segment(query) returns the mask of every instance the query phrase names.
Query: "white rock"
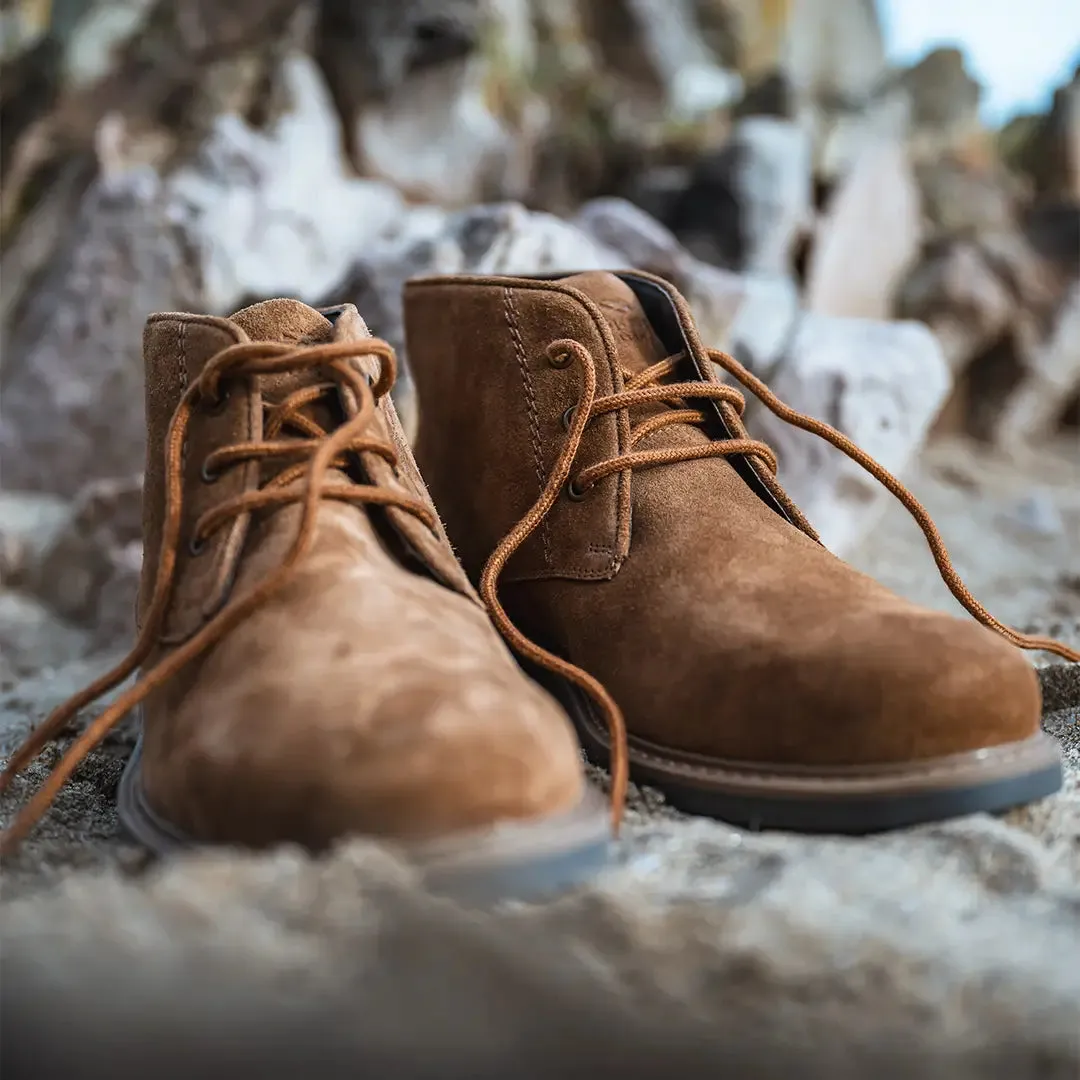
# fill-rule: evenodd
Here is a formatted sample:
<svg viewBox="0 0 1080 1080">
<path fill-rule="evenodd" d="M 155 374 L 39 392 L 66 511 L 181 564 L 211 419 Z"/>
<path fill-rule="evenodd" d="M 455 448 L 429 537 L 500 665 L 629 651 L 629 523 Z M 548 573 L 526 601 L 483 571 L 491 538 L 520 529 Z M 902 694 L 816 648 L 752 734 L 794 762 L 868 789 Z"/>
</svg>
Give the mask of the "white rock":
<svg viewBox="0 0 1080 1080">
<path fill-rule="evenodd" d="M 903 317 L 917 319 L 930 327 L 939 338 L 950 366 L 955 373 L 963 370 L 975 355 L 1003 333 L 1016 316 L 1017 299 L 1010 286 L 989 262 L 981 247 L 970 241 L 957 241 L 928 254 L 903 284 L 899 298 L 899 312 Z"/>
<path fill-rule="evenodd" d="M 6 373 L 0 421 L 0 443 L 5 485 L 73 495 L 87 479 L 123 475 L 141 460 L 145 431 L 139 403 L 143 395 L 142 322 L 155 310 L 200 310 L 227 314 L 249 296 L 290 295 L 309 301 L 320 299 L 344 278 L 358 256 L 390 228 L 402 232 L 403 198 L 384 183 L 345 176 L 341 159 L 339 129 L 322 79 L 312 61 L 296 53 L 282 63 L 294 107 L 265 132 L 256 131 L 236 115 L 222 115 L 192 162 L 164 181 L 148 168 L 122 168 L 122 154 L 109 158 L 96 182 L 90 186 L 60 247 L 41 272 L 41 287 L 26 295 L 27 317 L 18 321 L 4 347 L 19 362 Z M 106 145 L 118 135 L 106 125 L 98 141 Z M 429 216 L 420 215 L 416 229 L 434 229 Z"/>
<path fill-rule="evenodd" d="M 103 649 L 129 640 L 133 633 L 142 554 L 142 474 L 87 484 L 74 501 L 69 515 L 38 560 L 27 572 L 24 587 L 69 623 L 90 631 L 89 645 Z"/>
<path fill-rule="evenodd" d="M 691 255 L 665 226 L 633 204 L 620 198 L 599 198 L 584 205 L 573 222 L 603 244 L 625 257 L 626 265 L 668 277 L 683 291 L 694 313 L 700 335 L 707 347 L 731 350 L 757 374 L 766 377 L 783 352 L 800 308 L 797 286 L 787 276 L 759 273 L 737 274 L 704 262 Z"/>
<path fill-rule="evenodd" d="M 897 287 L 920 251 L 922 227 L 920 193 L 903 145 L 895 141 L 875 141 L 866 147 L 840 185 L 816 231 L 816 240 L 808 268 L 805 303 L 809 312 L 856 318 L 886 319 L 890 316 Z"/>
<path fill-rule="evenodd" d="M 199 251 L 208 309 L 229 312 L 246 296 L 288 295 L 307 300 L 321 296 L 340 280 L 359 253 L 402 215 L 403 198 L 387 184 L 346 176 L 341 158 L 339 130 L 327 92 L 313 61 L 298 53 L 285 60 L 283 69 L 294 107 L 265 134 L 254 130 L 236 115 L 222 115 L 193 163 L 179 171 L 167 184 L 172 219 L 186 227 Z"/>
<path fill-rule="evenodd" d="M 626 260 L 615 251 L 592 238 L 575 226 L 547 213 L 531 212 L 514 203 L 470 210 L 451 220 L 448 232 L 459 244 L 465 271 L 483 274 L 522 274 L 599 269 L 628 268 Z"/>
<path fill-rule="evenodd" d="M 907 138 L 911 125 L 911 100 L 906 90 L 895 86 L 870 101 L 866 107 L 854 112 L 835 113 L 821 119 L 820 139 L 815 156 L 815 172 L 824 180 L 835 180 L 843 177 L 850 170 L 869 144 L 879 141 L 902 141 Z"/>
<path fill-rule="evenodd" d="M 691 0 L 628 0 L 628 9 L 636 21 L 640 43 L 665 90 L 669 114 L 676 118 L 690 120 L 729 106 L 738 98 L 742 89 L 742 79 L 718 65 L 703 41 Z"/>
<path fill-rule="evenodd" d="M 790 121 L 769 117 L 751 117 L 738 122 L 732 136 L 734 170 L 733 187 L 738 198 L 745 247 L 741 269 L 747 272 L 783 274 L 789 271 L 793 246 L 800 233 L 809 226 L 812 218 L 812 164 L 811 145 L 806 132 Z"/>
<path fill-rule="evenodd" d="M 762 378 L 768 379 L 786 355 L 801 316 L 798 289 L 789 278 L 775 275 L 751 274 L 739 276 L 742 287 L 742 300 L 730 329 L 730 348 L 741 362 Z"/>
<path fill-rule="evenodd" d="M 794 0 L 784 7 L 788 17 L 780 68 L 793 90 L 799 124 L 813 136 L 815 166 L 822 171 L 839 168 L 867 129 L 860 115 L 870 103 L 888 71 L 883 33 L 874 4 L 865 0 Z"/>
<path fill-rule="evenodd" d="M 887 70 L 884 39 L 874 4 L 861 0 L 794 0 L 791 6 L 783 59 L 784 71 L 797 93 L 819 101 L 830 99 L 857 103 L 869 97 Z"/>
<path fill-rule="evenodd" d="M 690 306 L 700 336 L 706 347 L 731 351 L 737 338 L 734 329 L 747 302 L 748 290 L 747 277 L 695 260 L 684 266 L 674 282 L 680 289 Z M 755 363 L 747 353 L 742 353 L 739 357 L 749 364 Z"/>
<path fill-rule="evenodd" d="M 604 197 L 592 200 L 583 205 L 573 220 L 573 224 L 606 247 L 618 252 L 628 261 L 628 265 L 664 276 L 676 277 L 692 258 L 671 231 L 648 213 L 626 199 L 614 197 Z"/>
<path fill-rule="evenodd" d="M 72 518 L 72 506 L 67 500 L 43 493 L 0 491 L 0 586 L 12 587 L 21 584 L 28 575 L 32 575 L 46 552 Z"/>
<path fill-rule="evenodd" d="M 935 337 L 925 326 L 915 323 L 889 323 L 804 315 L 793 337 L 787 357 L 770 379 L 770 389 L 788 405 L 836 427 L 891 473 L 902 476 L 919 449 L 952 384 L 949 370 Z M 779 454 L 781 483 L 815 526 L 827 547 L 841 555 L 850 550 L 875 523 L 891 496 L 875 479 L 820 438 L 790 426 L 757 404 L 747 410 L 751 433 L 766 440 Z"/>
<path fill-rule="evenodd" d="M 482 197 L 486 179 L 497 172 L 499 161 L 509 157 L 513 139 L 485 104 L 481 79 L 482 71 L 472 64 L 464 72 L 451 64 L 413 75 L 387 105 L 369 108 L 358 121 L 358 140 L 367 170 L 409 194 L 413 200 L 427 200 L 450 206 L 461 206 Z"/>
<path fill-rule="evenodd" d="M 1050 492 L 1037 488 L 1025 495 L 1010 508 L 1008 519 L 1013 526 L 1028 534 L 1041 538 L 1050 538 L 1060 535 L 1065 526 L 1061 513 Z"/>
<path fill-rule="evenodd" d="M 0 655 L 3 659 L 0 671 L 7 670 L 6 677 L 28 673 L 69 663 L 84 654 L 88 643 L 86 635 L 78 629 L 67 624 L 34 597 L 12 590 L 0 589 Z"/>
<path fill-rule="evenodd" d="M 994 437 L 999 446 L 1006 447 L 1017 442 L 1030 442 L 1053 428 L 1071 398 L 1080 388 L 1080 283 L 1074 283 L 1058 311 L 1047 339 L 1028 350 L 1025 356 L 1025 377 L 1013 392 L 995 426 Z M 1076 454 L 1080 459 L 1080 446 Z"/>
<path fill-rule="evenodd" d="M 131 169 L 122 174 L 103 176 L 91 184 L 36 281 L 19 295 L 24 314 L 6 330 L 4 387 L 0 397 L 0 474 L 6 487 L 74 495 L 89 478 L 122 475 L 142 459 L 145 434 L 143 414 L 144 370 L 140 335 L 149 312 L 199 309 L 201 301 L 180 236 L 163 215 L 161 184 L 150 169 Z"/>
<path fill-rule="evenodd" d="M 91 9 L 80 16 L 78 26 L 69 34 L 66 52 L 63 58 L 64 85 L 71 89 L 85 87 L 115 70 L 115 53 L 139 29 L 152 5 L 152 0 L 123 0 L 116 2 L 80 6 Z"/>
</svg>

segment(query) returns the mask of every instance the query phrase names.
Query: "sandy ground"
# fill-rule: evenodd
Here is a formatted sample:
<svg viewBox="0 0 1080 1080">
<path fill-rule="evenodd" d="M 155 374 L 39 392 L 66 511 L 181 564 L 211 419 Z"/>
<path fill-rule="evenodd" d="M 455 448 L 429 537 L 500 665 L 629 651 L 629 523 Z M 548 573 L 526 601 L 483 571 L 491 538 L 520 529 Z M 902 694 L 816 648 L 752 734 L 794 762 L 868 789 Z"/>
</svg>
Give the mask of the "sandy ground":
<svg viewBox="0 0 1080 1080">
<path fill-rule="evenodd" d="M 268 1075 L 485 1076 L 657 1075 L 674 1067 L 689 1075 L 774 1076 L 1077 1077 L 1080 1068 L 1080 668 L 1044 665 L 1045 728 L 1062 740 L 1069 769 L 1064 792 L 1000 819 L 979 816 L 863 840 L 754 834 L 673 813 L 653 792 L 637 791 L 616 865 L 594 888 L 546 905 L 507 905 L 492 913 L 466 912 L 417 890 L 407 868 L 374 844 L 352 843 L 317 861 L 291 849 L 259 857 L 217 852 L 155 865 L 117 837 L 112 796 L 132 734 L 121 731 L 82 769 L 31 842 L 4 866 L 3 1052 L 9 1075 L 114 1075 L 118 1052 L 132 1073 L 234 1075 L 242 1063 Z M 936 519 L 970 588 L 1001 619 L 1080 643 L 1080 448 L 1074 443 L 1011 462 L 953 443 L 933 446 L 909 483 Z M 917 529 L 896 506 L 851 560 L 900 591 L 936 606 L 953 606 Z M 6 747 L 100 665 L 80 660 L 5 686 L 0 696 L 0 737 Z M 19 784 L 0 806 L 6 816 L 26 788 Z"/>
</svg>

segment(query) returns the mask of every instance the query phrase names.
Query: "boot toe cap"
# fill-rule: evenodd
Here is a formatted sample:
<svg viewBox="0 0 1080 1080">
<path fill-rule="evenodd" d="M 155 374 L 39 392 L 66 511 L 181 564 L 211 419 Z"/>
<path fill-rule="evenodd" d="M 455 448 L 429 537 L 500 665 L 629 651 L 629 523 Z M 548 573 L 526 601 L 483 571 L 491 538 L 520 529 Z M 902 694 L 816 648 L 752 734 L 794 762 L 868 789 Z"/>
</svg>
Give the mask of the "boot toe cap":
<svg viewBox="0 0 1080 1080">
<path fill-rule="evenodd" d="M 823 625 L 815 636 L 750 644 L 702 665 L 681 685 L 682 706 L 669 702 L 665 717 L 641 716 L 631 726 L 651 741 L 716 758 L 788 765 L 832 767 L 897 764 L 964 753 L 1028 739 L 1040 730 L 1041 698 L 1038 676 L 1024 655 L 998 635 L 971 621 L 900 604 L 894 610 L 848 614 L 840 624 Z"/>
<path fill-rule="evenodd" d="M 895 764 L 950 756 L 1024 740 L 1039 731 L 1041 700 L 1038 677 L 1023 653 L 979 624 L 932 612 L 902 610 L 877 614 L 863 626 L 853 626 L 838 641 L 823 641 L 816 663 L 793 665 L 792 681 L 803 684 L 802 707 L 790 715 L 815 731 L 810 740 L 794 736 L 798 755 L 804 762 L 832 765 Z"/>
<path fill-rule="evenodd" d="M 351 668 L 294 678 L 284 664 L 218 686 L 214 695 L 190 694 L 182 707 L 201 721 L 175 726 L 191 734 L 170 749 L 167 768 L 154 770 L 148 761 L 149 798 L 199 839 L 257 845 L 291 841 L 318 848 L 344 835 L 365 835 L 395 840 L 423 840 L 513 820 L 529 819 L 568 810 L 583 796 L 584 778 L 580 753 L 569 722 L 552 698 L 522 676 L 507 656 L 505 662 L 478 668 L 467 663 L 455 674 L 444 666 L 425 665 L 421 657 L 410 670 L 377 676 Z"/>
</svg>

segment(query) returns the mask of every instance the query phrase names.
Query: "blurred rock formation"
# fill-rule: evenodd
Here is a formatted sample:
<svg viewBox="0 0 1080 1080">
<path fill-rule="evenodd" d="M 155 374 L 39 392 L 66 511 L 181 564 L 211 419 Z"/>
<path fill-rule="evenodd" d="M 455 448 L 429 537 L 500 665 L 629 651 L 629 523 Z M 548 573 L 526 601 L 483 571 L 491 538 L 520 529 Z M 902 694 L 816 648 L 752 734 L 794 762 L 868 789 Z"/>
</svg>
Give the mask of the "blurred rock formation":
<svg viewBox="0 0 1080 1080">
<path fill-rule="evenodd" d="M 225 313 L 255 299 L 287 293 L 313 303 L 355 301 L 375 331 L 402 347 L 399 287 L 410 275 L 434 271 L 511 273 L 639 266 L 672 277 L 692 302 L 708 345 L 731 350 L 795 407 L 827 419 L 901 475 L 933 431 L 963 431 L 1006 448 L 1076 432 L 1080 378 L 1080 69 L 1044 116 L 1019 117 L 995 133 L 979 124 L 980 89 L 957 50 L 940 48 L 906 71 L 890 69 L 873 0 L 235 0 L 0 0 L 0 567 L 6 595 L 108 641 L 123 635 L 138 558 L 138 473 L 143 458 L 141 324 L 151 310 L 188 309 Z M 750 424 L 779 449 L 783 480 L 835 551 L 849 551 L 878 518 L 882 495 L 836 454 L 750 404 Z M 397 399 L 411 431 L 417 418 L 405 356 Z"/>
</svg>

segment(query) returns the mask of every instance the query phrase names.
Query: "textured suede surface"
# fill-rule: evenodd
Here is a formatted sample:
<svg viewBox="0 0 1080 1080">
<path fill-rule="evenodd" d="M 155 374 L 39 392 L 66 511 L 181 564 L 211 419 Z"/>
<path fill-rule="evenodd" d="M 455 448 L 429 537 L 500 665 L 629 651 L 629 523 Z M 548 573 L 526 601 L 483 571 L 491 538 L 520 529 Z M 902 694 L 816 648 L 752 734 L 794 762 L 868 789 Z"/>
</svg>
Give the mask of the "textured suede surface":
<svg viewBox="0 0 1080 1080">
<path fill-rule="evenodd" d="M 902 763 L 1021 740 L 1039 731 L 1039 683 L 1023 654 L 976 623 L 916 607 L 837 559 L 818 543 L 775 480 L 751 480 L 722 458 L 644 468 L 600 483 L 577 502 L 563 496 L 544 530 L 529 537 L 499 591 L 508 613 L 528 636 L 599 678 L 621 706 L 631 735 L 668 748 L 750 763 L 826 766 Z M 639 371 L 672 351 L 672 325 L 691 352 L 678 379 L 715 378 L 682 299 L 665 283 L 634 274 L 664 295 L 666 330 L 654 332 L 632 288 L 612 275 L 587 274 L 556 281 L 468 278 L 419 279 L 405 288 L 408 349 L 425 419 L 416 448 L 418 462 L 469 575 L 476 581 L 490 552 L 529 508 L 567 435 L 558 418 L 577 397 L 583 376 L 577 365 L 552 371 L 545 349 L 556 340 L 571 337 L 590 349 L 600 386 L 622 383 L 617 368 Z M 616 453 L 628 430 L 647 410 L 594 420 L 577 461 L 579 468 Z M 685 445 L 723 434 L 682 424 L 663 428 L 644 439 L 643 448 Z M 562 555 L 596 551 L 615 553 L 589 581 Z M 515 309 L 519 334 L 500 315 Z M 630 514 L 624 517 L 618 491 L 628 497 Z"/>
<path fill-rule="evenodd" d="M 285 587 L 196 662 L 154 693 L 144 711 L 143 785 L 150 804 L 168 821 L 200 840 L 266 844 L 286 839 L 318 847 L 347 832 L 402 839 L 427 838 L 508 818 L 526 818 L 567 809 L 580 799 L 584 783 L 577 745 L 566 717 L 550 697 L 523 676 L 493 627 L 437 524 L 433 531 L 406 511 L 386 511 L 323 500 L 312 549 Z M 151 662 L 203 625 L 222 604 L 243 595 L 279 567 L 291 548 L 302 513 L 298 505 L 242 519 L 214 536 L 196 556 L 187 551 L 187 538 L 199 512 L 259 483 L 258 465 L 235 466 L 209 484 L 201 476 L 202 463 L 211 449 L 260 437 L 264 403 L 276 401 L 312 376 L 285 374 L 232 385 L 224 407 L 194 415 L 185 456 L 184 533 L 167 621 L 168 633 Z M 349 306 L 331 320 L 295 301 L 269 301 L 230 320 L 171 314 L 151 317 L 145 333 L 148 441 L 142 616 L 159 557 L 162 528 L 165 430 L 185 388 L 219 349 L 248 339 L 308 342 L 356 338 L 360 365 L 374 373 L 378 362 L 362 357 L 363 322 Z M 395 444 L 400 458 L 396 469 L 374 454 L 362 453 L 364 478 L 420 497 L 431 505 L 388 399 L 383 398 L 372 431 Z M 332 482 L 353 483 L 339 471 Z"/>
</svg>

